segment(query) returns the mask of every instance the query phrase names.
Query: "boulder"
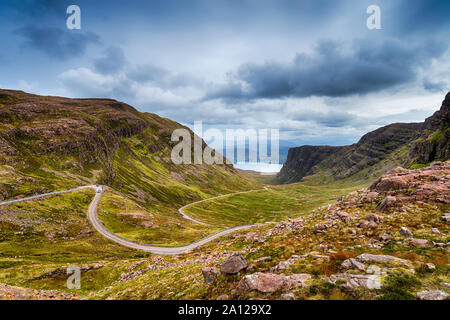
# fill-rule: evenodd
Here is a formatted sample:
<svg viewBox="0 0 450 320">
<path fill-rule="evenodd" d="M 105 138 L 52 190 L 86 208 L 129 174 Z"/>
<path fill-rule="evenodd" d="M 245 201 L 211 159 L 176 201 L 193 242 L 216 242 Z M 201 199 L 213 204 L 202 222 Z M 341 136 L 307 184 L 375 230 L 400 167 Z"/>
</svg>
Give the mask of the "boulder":
<svg viewBox="0 0 450 320">
<path fill-rule="evenodd" d="M 374 191 L 370 192 L 363 198 L 365 202 L 371 202 L 375 200 L 376 200 L 379 195 L 379 193 L 377 192 L 372 192 Z"/>
<path fill-rule="evenodd" d="M 405 227 L 401 227 L 400 232 L 400 234 L 408 238 L 414 237 L 413 236 L 413 235 L 411 231 L 407 228 Z"/>
<path fill-rule="evenodd" d="M 377 206 L 376 210 L 379 211 L 385 211 L 391 207 L 394 206 L 397 201 L 396 197 L 392 196 L 386 196 L 386 198 Z"/>
<path fill-rule="evenodd" d="M 432 263 L 427 263 L 426 265 L 427 269 L 431 271 L 431 270 L 435 270 L 436 268 L 436 266 Z"/>
<path fill-rule="evenodd" d="M 372 214 L 368 214 L 365 219 L 368 221 L 375 222 L 377 224 L 381 223 L 384 218 L 385 217 L 376 214 L 370 213 Z"/>
<path fill-rule="evenodd" d="M 227 274 L 236 274 L 240 272 L 242 270 L 247 268 L 248 267 L 248 263 L 246 259 L 244 258 L 239 254 L 233 254 L 230 256 L 222 262 L 221 267 L 222 272 L 226 273 Z"/>
<path fill-rule="evenodd" d="M 417 293 L 417 297 L 421 300 L 446 300 L 450 298 L 450 295 L 445 292 L 438 290 L 426 290 Z"/>
<path fill-rule="evenodd" d="M 383 233 L 380 237 L 380 240 L 383 241 L 388 241 L 393 238 L 392 237 L 391 235 L 387 233 Z"/>
<path fill-rule="evenodd" d="M 352 218 L 350 214 L 346 212 L 342 211 L 338 211 L 336 214 L 336 215 L 338 218 L 340 220 L 345 223 L 346 223 L 350 222 Z"/>
<path fill-rule="evenodd" d="M 286 294 L 281 294 L 280 299 L 283 300 L 295 300 L 295 297 L 293 293 L 284 293 Z"/>
<path fill-rule="evenodd" d="M 318 224 L 314 226 L 314 233 L 322 233 L 326 231 L 329 227 L 327 224 Z"/>
<path fill-rule="evenodd" d="M 352 258 L 345 260 L 341 265 L 342 270 L 355 269 L 362 271 L 366 271 L 364 270 L 366 269 L 364 264 L 353 258 Z"/>
<path fill-rule="evenodd" d="M 445 222 L 450 222 L 450 213 L 448 212 L 446 213 L 445 214 L 441 216 L 441 220 Z"/>
<path fill-rule="evenodd" d="M 273 273 L 264 273 L 258 272 L 253 274 L 245 276 L 239 283 L 236 289 L 239 294 L 251 291 L 258 291 L 263 293 L 267 293 L 274 292 L 278 290 L 290 290 L 297 287 L 302 287 L 306 286 L 306 281 L 312 277 L 308 274 L 293 274 L 289 276 L 275 274 Z"/>
<path fill-rule="evenodd" d="M 362 275 L 354 274 L 341 273 L 332 275 L 324 280 L 330 283 L 335 283 L 339 280 L 344 280 L 347 282 L 340 287 L 345 291 L 350 292 L 357 287 L 362 287 L 368 289 L 380 289 L 382 286 L 381 280 L 379 275 Z"/>
<path fill-rule="evenodd" d="M 414 239 L 410 242 L 410 246 L 419 247 L 427 247 L 429 245 L 429 241 L 425 239 Z"/>
<path fill-rule="evenodd" d="M 389 263 L 387 262 L 395 261 L 402 264 L 406 266 L 410 266 L 409 265 L 408 261 L 403 259 L 387 255 L 381 255 L 369 254 L 365 253 L 356 257 L 355 259 L 360 262 L 367 263 Z"/>
<path fill-rule="evenodd" d="M 218 269 L 214 267 L 210 268 L 211 267 L 203 267 L 202 270 L 202 274 L 204 278 L 205 283 L 208 284 L 212 283 L 217 278 L 220 273 L 219 269 Z"/>
</svg>

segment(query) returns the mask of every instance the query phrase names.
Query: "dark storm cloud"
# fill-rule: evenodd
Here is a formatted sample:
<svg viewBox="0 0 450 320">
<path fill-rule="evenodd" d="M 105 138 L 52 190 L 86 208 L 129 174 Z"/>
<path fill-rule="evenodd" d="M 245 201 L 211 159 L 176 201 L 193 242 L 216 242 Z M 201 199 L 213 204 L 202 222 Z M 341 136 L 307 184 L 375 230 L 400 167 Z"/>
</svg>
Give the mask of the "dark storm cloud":
<svg viewBox="0 0 450 320">
<path fill-rule="evenodd" d="M 94 66 L 96 70 L 102 74 L 112 74 L 117 72 L 123 69 L 127 63 L 127 61 L 122 49 L 116 46 L 112 46 L 106 49 L 105 56 L 94 61 Z"/>
<path fill-rule="evenodd" d="M 355 40 L 349 49 L 342 44 L 330 41 L 321 41 L 316 47 L 312 54 L 297 54 L 294 60 L 288 64 L 273 62 L 260 65 L 250 64 L 244 65 L 236 72 L 227 85 L 214 89 L 206 95 L 205 100 L 220 98 L 229 99 L 247 99 L 320 96 L 338 97 L 375 92 L 390 88 L 416 80 L 416 68 L 425 66 L 434 58 L 440 57 L 445 51 L 447 46 L 441 43 L 429 41 L 417 45 L 413 45 L 390 39 L 382 41 Z"/>
<path fill-rule="evenodd" d="M 83 55 L 88 45 L 91 44 L 99 43 L 99 37 L 93 33 L 86 33 L 75 31 L 70 31 L 63 29 L 52 27 L 42 27 L 33 25 L 29 25 L 18 29 L 14 32 L 25 39 L 24 45 L 30 48 L 43 52 L 52 58 L 56 58 L 61 60 L 65 60 Z"/>
</svg>

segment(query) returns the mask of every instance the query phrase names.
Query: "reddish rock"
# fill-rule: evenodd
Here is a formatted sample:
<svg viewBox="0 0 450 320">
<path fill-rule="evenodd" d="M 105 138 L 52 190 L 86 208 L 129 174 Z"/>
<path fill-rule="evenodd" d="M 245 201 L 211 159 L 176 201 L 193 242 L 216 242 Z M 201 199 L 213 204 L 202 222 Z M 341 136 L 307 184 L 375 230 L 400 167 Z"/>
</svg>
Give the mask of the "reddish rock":
<svg viewBox="0 0 450 320">
<path fill-rule="evenodd" d="M 368 214 L 365 219 L 369 221 L 370 221 L 374 222 L 378 224 L 381 223 L 384 218 L 383 216 L 378 215 L 371 213 L 373 214 Z"/>
<path fill-rule="evenodd" d="M 205 283 L 208 284 L 212 283 L 217 277 L 220 273 L 220 271 L 216 268 L 205 267 L 203 268 L 202 269 L 202 274 L 204 278 Z"/>
<path fill-rule="evenodd" d="M 366 268 L 365 267 L 364 263 L 360 262 L 357 259 L 351 258 L 346 260 L 341 264 L 341 269 L 345 270 L 350 269 L 356 269 L 361 271 L 365 271 Z"/>
<path fill-rule="evenodd" d="M 278 275 L 273 273 L 264 273 L 258 272 L 253 274 L 245 276 L 239 283 L 236 289 L 238 294 L 240 294 L 251 291 L 257 291 L 261 292 L 266 293 L 274 292 L 278 290 L 289 290 L 298 287 L 302 287 L 306 286 L 306 281 L 312 277 L 308 274 L 293 274 L 289 276 L 282 275 Z"/>
<path fill-rule="evenodd" d="M 397 198 L 393 196 L 386 196 L 386 198 L 377 206 L 376 210 L 379 211 L 384 211 L 390 208 L 395 205 Z"/>
<path fill-rule="evenodd" d="M 410 246 L 419 247 L 425 247 L 429 246 L 429 241 L 425 239 L 414 239 L 410 242 Z"/>
<path fill-rule="evenodd" d="M 236 274 L 242 270 L 247 268 L 248 266 L 248 262 L 239 254 L 232 254 L 231 256 L 224 260 L 222 264 L 221 265 L 221 271 L 227 274 Z"/>
<path fill-rule="evenodd" d="M 352 217 L 349 213 L 342 211 L 338 211 L 336 214 L 336 215 L 338 218 L 340 220 L 345 223 L 347 223 L 351 221 Z"/>
<path fill-rule="evenodd" d="M 326 231 L 329 227 L 327 224 L 318 224 L 314 226 L 314 232 L 317 233 L 322 233 Z"/>
<path fill-rule="evenodd" d="M 400 234 L 404 236 L 409 238 L 413 237 L 413 235 L 409 229 L 405 227 L 401 227 L 400 232 Z"/>
<path fill-rule="evenodd" d="M 446 213 L 442 216 L 441 215 L 441 220 L 446 222 L 450 222 L 450 213 L 448 212 Z"/>
</svg>

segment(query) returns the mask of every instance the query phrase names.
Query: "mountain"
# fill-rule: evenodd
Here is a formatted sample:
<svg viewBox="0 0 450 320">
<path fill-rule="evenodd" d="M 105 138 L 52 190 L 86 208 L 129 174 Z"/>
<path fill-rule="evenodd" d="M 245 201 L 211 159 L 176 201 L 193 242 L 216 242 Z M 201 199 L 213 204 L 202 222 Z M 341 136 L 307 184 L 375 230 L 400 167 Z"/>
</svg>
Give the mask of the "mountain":
<svg viewBox="0 0 450 320">
<path fill-rule="evenodd" d="M 238 173 L 231 165 L 174 165 L 171 160 L 171 150 L 176 143 L 171 141 L 171 133 L 178 128 L 189 129 L 175 122 L 150 113 L 143 113 L 124 103 L 108 99 L 72 99 L 57 97 L 47 97 L 28 94 L 21 91 L 0 90 L 0 199 L 4 199 L 94 183 L 99 183 L 107 185 L 148 207 L 174 207 L 212 195 L 250 188 L 254 183 Z"/>
<path fill-rule="evenodd" d="M 328 182 L 351 177 L 358 174 L 366 176 L 377 176 L 380 172 L 394 167 L 400 164 L 403 160 L 408 151 L 407 147 L 419 133 L 422 125 L 418 123 L 404 124 L 406 123 L 396 123 L 378 129 L 363 136 L 358 143 L 352 145 L 335 147 L 329 146 L 303 146 L 289 149 L 287 160 L 277 177 L 283 183 L 290 183 L 300 181 L 305 177 L 314 175 L 315 179 L 321 182 Z"/>
<path fill-rule="evenodd" d="M 449 129 L 450 119 L 450 91 L 446 96 L 442 104 L 441 109 L 425 120 L 422 134 L 413 144 L 409 154 L 409 158 L 416 163 L 428 163 L 437 160 L 445 160 L 450 158 L 450 133 Z"/>
<path fill-rule="evenodd" d="M 441 109 L 423 123 L 396 123 L 378 129 L 363 136 L 358 143 L 352 145 L 336 147 L 326 146 L 303 146 L 290 149 L 287 160 L 277 177 L 281 183 L 289 183 L 307 180 L 322 183 L 343 179 L 347 179 L 355 181 L 372 179 L 397 166 L 414 166 L 425 164 L 438 160 L 447 160 L 450 156 L 450 134 L 449 130 L 450 116 L 449 110 L 450 106 L 450 93 L 448 93 L 442 105 Z"/>
</svg>

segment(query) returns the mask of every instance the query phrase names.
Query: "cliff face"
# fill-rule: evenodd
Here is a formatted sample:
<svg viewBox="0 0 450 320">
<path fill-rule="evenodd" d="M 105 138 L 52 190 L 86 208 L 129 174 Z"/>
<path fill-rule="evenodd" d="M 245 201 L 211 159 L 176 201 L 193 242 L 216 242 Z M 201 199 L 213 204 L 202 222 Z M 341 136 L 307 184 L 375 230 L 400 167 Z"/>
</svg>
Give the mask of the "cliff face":
<svg viewBox="0 0 450 320">
<path fill-rule="evenodd" d="M 321 146 L 308 146 L 303 146 L 289 149 L 287 159 L 282 169 L 278 175 L 278 179 L 285 183 L 289 183 L 299 181 L 305 176 L 314 173 L 318 170 L 317 165 L 325 159 L 338 152 L 343 147 Z"/>
<path fill-rule="evenodd" d="M 427 163 L 438 160 L 446 160 L 450 158 L 450 133 L 449 129 L 450 119 L 450 91 L 446 96 L 439 111 L 435 112 L 432 116 L 426 119 L 422 133 L 419 139 L 416 140 L 413 144 L 408 157 L 414 162 L 419 163 Z"/>
<path fill-rule="evenodd" d="M 397 123 L 380 128 L 363 136 L 358 143 L 348 146 L 337 147 L 319 146 L 305 146 L 291 149 L 287 160 L 282 169 L 278 175 L 278 179 L 283 183 L 290 183 L 299 181 L 307 176 L 316 175 L 322 183 L 347 178 L 353 176 L 366 170 L 365 174 L 367 178 L 375 176 L 382 170 L 391 168 L 400 164 L 404 159 L 405 149 L 418 134 L 422 126 L 420 123 Z"/>
<path fill-rule="evenodd" d="M 78 185 L 85 185 L 89 183 L 100 183 L 112 186 L 143 203 L 154 204 L 159 202 L 174 205 L 209 194 L 214 194 L 247 187 L 251 184 L 230 165 L 174 165 L 171 160 L 171 151 L 175 143 L 170 141 L 173 130 L 184 127 L 173 121 L 148 113 L 142 113 L 127 104 L 108 99 L 72 99 L 57 97 L 46 97 L 28 94 L 20 91 L 0 90 L 0 199 Z"/>
</svg>

